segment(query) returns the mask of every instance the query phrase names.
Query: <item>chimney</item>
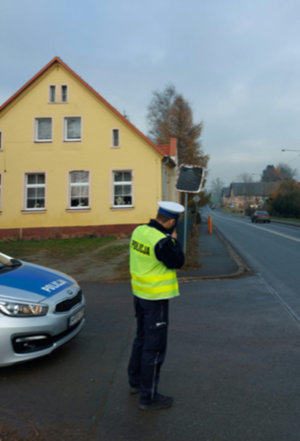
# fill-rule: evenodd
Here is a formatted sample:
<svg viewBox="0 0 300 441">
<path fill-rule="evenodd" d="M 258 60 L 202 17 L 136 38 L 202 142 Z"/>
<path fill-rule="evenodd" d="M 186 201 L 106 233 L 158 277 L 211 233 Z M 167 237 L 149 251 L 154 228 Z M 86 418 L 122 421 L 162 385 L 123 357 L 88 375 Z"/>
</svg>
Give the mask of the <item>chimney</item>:
<svg viewBox="0 0 300 441">
<path fill-rule="evenodd" d="M 170 138 L 170 149 L 169 156 L 174 157 L 176 156 L 177 148 L 177 138 Z"/>
</svg>

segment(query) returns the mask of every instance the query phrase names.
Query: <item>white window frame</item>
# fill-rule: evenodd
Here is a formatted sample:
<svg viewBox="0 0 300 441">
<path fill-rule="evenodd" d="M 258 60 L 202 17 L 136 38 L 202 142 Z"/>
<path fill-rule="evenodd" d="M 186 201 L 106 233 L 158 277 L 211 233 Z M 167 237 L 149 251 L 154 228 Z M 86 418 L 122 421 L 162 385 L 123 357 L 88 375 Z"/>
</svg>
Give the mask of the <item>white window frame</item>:
<svg viewBox="0 0 300 441">
<path fill-rule="evenodd" d="M 0 130 L 0 151 L 4 150 L 3 149 L 3 131 Z"/>
<path fill-rule="evenodd" d="M 134 170 L 132 169 L 127 169 L 121 168 L 123 169 L 113 169 L 111 175 L 112 188 L 111 193 L 111 197 L 112 207 L 116 209 L 121 208 L 132 208 L 134 205 Z M 130 183 L 131 187 L 131 196 L 132 202 L 131 200 L 131 205 L 122 204 L 115 204 L 115 187 L 119 185 L 129 185 L 129 181 L 119 181 L 115 182 L 114 177 L 116 172 L 130 172 L 131 174 L 131 179 Z"/>
<path fill-rule="evenodd" d="M 120 148 L 120 129 L 116 127 L 117 128 L 112 128 L 111 131 L 111 148 Z M 114 145 L 114 131 L 118 131 L 118 141 L 119 141 L 117 146 Z"/>
<path fill-rule="evenodd" d="M 64 130 L 63 131 L 63 141 L 66 142 L 81 142 L 82 140 L 82 125 L 83 127 L 82 120 L 82 116 L 64 116 L 63 119 Z M 65 136 L 67 136 L 67 120 L 72 118 L 79 118 L 80 120 L 80 131 L 81 137 L 77 139 L 69 139 Z"/>
<path fill-rule="evenodd" d="M 68 210 L 89 210 L 91 205 L 91 171 L 89 170 L 70 170 L 68 173 Z M 74 186 L 88 186 L 88 205 L 86 206 L 71 206 L 71 188 Z M 75 172 L 77 173 L 79 172 L 83 172 L 88 173 L 88 178 L 89 178 L 87 183 L 72 183 L 71 180 L 71 174 Z"/>
<path fill-rule="evenodd" d="M 53 142 L 53 117 L 49 116 L 43 116 L 41 117 L 35 117 L 34 120 L 34 142 L 37 143 L 49 143 Z M 38 131 L 38 120 L 42 120 L 40 119 L 50 119 L 51 121 L 51 139 L 49 139 L 41 140 L 37 139 Z"/>
<path fill-rule="evenodd" d="M 57 103 L 56 97 L 57 99 L 57 94 L 56 85 L 54 84 L 50 84 L 49 86 L 48 103 L 52 104 Z M 54 101 L 51 101 L 51 88 L 53 88 L 54 86 Z"/>
<path fill-rule="evenodd" d="M 40 171 L 36 172 L 25 172 L 24 175 L 24 207 L 25 211 L 45 211 L 46 207 L 46 193 L 47 175 L 45 171 Z M 27 189 L 31 187 L 34 188 L 43 188 L 45 189 L 44 194 L 44 207 L 38 207 L 28 208 L 27 205 Z M 37 175 L 42 173 L 45 177 L 45 183 L 43 184 L 28 184 L 28 176 L 31 175 Z"/>
<path fill-rule="evenodd" d="M 62 104 L 68 103 L 69 92 L 69 88 L 67 84 L 61 84 L 60 87 L 60 103 L 64 103 Z M 63 101 L 63 87 L 66 87 L 67 93 L 66 101 Z"/>
</svg>

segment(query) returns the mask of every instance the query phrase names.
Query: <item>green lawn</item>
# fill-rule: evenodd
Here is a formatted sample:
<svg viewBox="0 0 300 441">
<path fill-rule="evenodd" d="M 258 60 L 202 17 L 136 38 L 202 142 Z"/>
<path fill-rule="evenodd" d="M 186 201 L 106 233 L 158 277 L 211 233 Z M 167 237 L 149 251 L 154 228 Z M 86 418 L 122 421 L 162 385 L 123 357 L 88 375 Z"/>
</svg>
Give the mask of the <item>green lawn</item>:
<svg viewBox="0 0 300 441">
<path fill-rule="evenodd" d="M 275 220 L 282 221 L 295 222 L 300 223 L 300 219 L 298 218 L 286 218 L 271 216 L 271 221 L 272 219 Z"/>
<path fill-rule="evenodd" d="M 57 257 L 72 256 L 91 251 L 99 247 L 107 244 L 116 240 L 116 237 L 86 237 L 65 239 L 47 240 L 38 241 L 34 240 L 29 241 L 21 240 L 17 240 L 9 242 L 4 241 L 0 241 L 0 252 L 1 252 L 15 258 L 21 258 L 25 256 L 35 254 L 41 251 L 46 251 L 50 256 Z"/>
</svg>

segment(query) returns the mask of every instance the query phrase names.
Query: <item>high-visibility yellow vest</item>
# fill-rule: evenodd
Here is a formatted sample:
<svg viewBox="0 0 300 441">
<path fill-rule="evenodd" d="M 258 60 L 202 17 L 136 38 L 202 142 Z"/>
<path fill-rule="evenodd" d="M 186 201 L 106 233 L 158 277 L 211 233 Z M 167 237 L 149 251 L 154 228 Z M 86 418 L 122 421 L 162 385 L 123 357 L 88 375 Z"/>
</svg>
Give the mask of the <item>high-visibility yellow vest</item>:
<svg viewBox="0 0 300 441">
<path fill-rule="evenodd" d="M 159 300 L 172 298 L 179 295 L 179 290 L 176 271 L 169 269 L 161 262 L 157 260 L 155 253 L 155 245 L 161 240 L 167 236 L 155 228 L 143 225 L 136 228 L 133 233 L 130 244 L 130 269 L 133 294 L 138 297 L 149 300 Z"/>
</svg>

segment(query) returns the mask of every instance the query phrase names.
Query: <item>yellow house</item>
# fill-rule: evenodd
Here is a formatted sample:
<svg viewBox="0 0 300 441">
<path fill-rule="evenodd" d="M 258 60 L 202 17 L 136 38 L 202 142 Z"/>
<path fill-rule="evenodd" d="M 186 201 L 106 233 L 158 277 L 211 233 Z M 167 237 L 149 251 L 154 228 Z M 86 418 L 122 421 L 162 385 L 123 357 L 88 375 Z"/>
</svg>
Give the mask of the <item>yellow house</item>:
<svg viewBox="0 0 300 441">
<path fill-rule="evenodd" d="M 130 233 L 136 225 L 147 222 L 156 214 L 158 201 L 163 199 L 177 201 L 175 189 L 177 153 L 176 139 L 172 138 L 168 147 L 155 145 L 74 72 L 60 58 L 56 57 L 0 107 L 0 239 L 9 237 L 28 238 L 70 237 L 89 234 L 102 235 Z"/>
</svg>

